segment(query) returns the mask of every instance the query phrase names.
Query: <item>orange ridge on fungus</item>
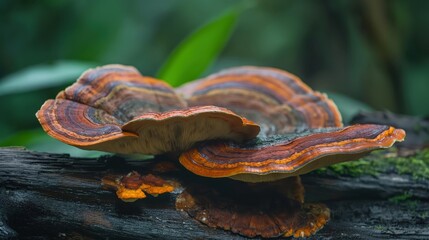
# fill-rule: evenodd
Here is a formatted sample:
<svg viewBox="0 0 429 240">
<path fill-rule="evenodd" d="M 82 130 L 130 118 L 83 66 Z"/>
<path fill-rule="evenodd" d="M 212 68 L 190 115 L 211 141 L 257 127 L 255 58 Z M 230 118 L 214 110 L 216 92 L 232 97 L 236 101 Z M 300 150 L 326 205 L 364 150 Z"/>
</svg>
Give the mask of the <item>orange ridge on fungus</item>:
<svg viewBox="0 0 429 240">
<path fill-rule="evenodd" d="M 214 105 L 228 108 L 241 115 L 261 125 L 262 129 L 261 134 L 266 136 L 294 131 L 295 129 L 337 127 L 342 127 L 341 115 L 333 101 L 324 94 L 314 91 L 303 82 L 297 76 L 282 70 L 265 67 L 252 67 L 247 66 L 228 69 L 211 75 L 202 79 L 191 82 L 179 88 L 177 92 L 183 95 L 190 106 Z"/>
<path fill-rule="evenodd" d="M 124 176 L 107 176 L 102 179 L 102 183 L 104 187 L 109 188 L 116 190 L 117 197 L 122 200 L 128 202 L 136 201 L 137 199 L 141 199 L 146 198 L 146 193 L 150 194 L 155 197 L 161 194 L 171 192 L 174 190 L 174 187 L 163 179 L 150 174 L 143 176 L 134 171 Z"/>
<path fill-rule="evenodd" d="M 196 142 L 213 139 L 226 139 L 238 141 L 254 138 L 259 132 L 259 126 L 225 108 L 214 106 L 204 106 L 188 107 L 184 99 L 177 95 L 174 89 L 166 83 L 153 78 L 142 76 L 135 68 L 119 65 L 107 65 L 102 67 L 88 70 L 75 83 L 58 94 L 56 99 L 46 101 L 36 115 L 44 130 L 51 136 L 65 143 L 88 150 L 97 150 L 118 153 L 124 153 L 161 154 L 171 152 L 179 152 L 188 149 Z"/>
<path fill-rule="evenodd" d="M 318 168 L 340 162 L 347 161 L 360 157 L 364 153 L 377 149 L 391 147 L 394 142 L 404 140 L 405 132 L 401 129 L 380 125 L 364 124 L 366 125 L 355 125 L 339 129 L 309 130 L 304 134 L 280 138 L 270 142 L 254 141 L 250 143 L 238 144 L 222 142 L 212 143 L 203 143 L 181 155 L 179 160 L 184 167 L 198 175 L 208 177 L 232 177 L 237 176 L 241 177 L 267 180 L 263 177 L 282 178 L 302 174 Z"/>
</svg>

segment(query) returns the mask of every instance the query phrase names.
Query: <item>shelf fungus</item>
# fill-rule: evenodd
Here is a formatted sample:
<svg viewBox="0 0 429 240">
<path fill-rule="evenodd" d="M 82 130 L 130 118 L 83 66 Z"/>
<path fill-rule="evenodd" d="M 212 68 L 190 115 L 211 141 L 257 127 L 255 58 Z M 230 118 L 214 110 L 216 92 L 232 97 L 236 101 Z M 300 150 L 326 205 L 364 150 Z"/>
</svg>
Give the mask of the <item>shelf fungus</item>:
<svg viewBox="0 0 429 240">
<path fill-rule="evenodd" d="M 173 88 L 164 82 L 153 78 L 142 76 L 135 68 L 118 65 L 108 65 L 86 71 L 75 83 L 58 94 L 55 100 L 46 101 L 36 115 L 44 130 L 51 136 L 61 141 L 74 146 L 85 149 L 129 154 L 130 153 L 159 154 L 171 152 L 179 152 L 187 149 L 197 142 L 212 139 L 228 139 L 239 141 L 255 137 L 259 131 L 259 126 L 252 122 L 224 108 L 215 106 L 204 106 L 188 107 L 186 101 L 176 94 Z"/>
<path fill-rule="evenodd" d="M 309 237 L 329 222 L 330 212 L 325 205 L 318 203 L 304 203 L 304 191 L 299 175 L 327 165 L 355 159 L 373 150 L 387 148 L 404 139 L 405 131 L 388 126 L 366 124 L 343 127 L 341 116 L 334 102 L 324 94 L 313 90 L 294 75 L 278 69 L 262 67 L 240 67 L 229 69 L 174 89 L 162 81 L 141 75 L 135 68 L 118 65 L 108 65 L 86 71 L 74 84 L 58 94 L 56 99 L 47 101 L 36 114 L 44 130 L 53 137 L 68 144 L 82 148 L 118 153 L 162 154 L 172 152 L 181 153 L 179 161 L 193 175 L 179 174 L 180 185 L 185 188 L 176 199 L 176 209 L 184 211 L 197 220 L 209 226 L 223 229 L 249 237 L 275 237 L 282 236 Z M 124 177 L 104 177 L 103 185 L 115 189 L 119 198 L 130 201 L 145 197 L 146 193 L 154 195 L 173 191 L 174 187 L 166 181 L 152 175 L 140 176 L 136 171 Z"/>
<path fill-rule="evenodd" d="M 284 236 L 285 237 L 308 237 L 323 227 L 330 218 L 330 210 L 323 204 L 311 204 L 303 203 L 304 190 L 301 184 L 299 177 L 291 177 L 277 182 L 250 184 L 242 182 L 230 180 L 212 181 L 202 181 L 198 184 L 192 183 L 188 184 L 187 189 L 178 196 L 176 200 L 176 208 L 185 211 L 191 216 L 202 223 L 215 228 L 220 228 L 249 237 L 261 237 L 268 238 Z"/>
<path fill-rule="evenodd" d="M 227 177 L 237 180 L 223 185 L 212 184 L 211 188 L 190 185 L 177 199 L 176 208 L 184 211 L 199 221 L 209 226 L 225 229 L 249 237 L 276 237 L 281 236 L 308 237 L 315 233 L 327 223 L 330 217 L 330 211 L 325 205 L 318 203 L 304 203 L 304 189 L 300 181 L 300 175 L 321 167 L 358 158 L 373 150 L 391 147 L 396 141 L 402 141 L 406 135 L 403 130 L 388 126 L 367 124 L 338 128 L 330 128 L 310 129 L 300 132 L 255 139 L 242 144 L 227 142 L 209 142 L 201 143 L 192 149 L 183 153 L 180 157 L 180 163 L 192 172 L 198 175 L 210 178 L 223 178 Z M 236 184 L 242 180 L 240 187 L 231 187 Z"/>
<path fill-rule="evenodd" d="M 242 144 L 230 142 L 207 142 L 199 144 L 194 148 L 183 153 L 180 157 L 180 163 L 189 170 L 198 175 L 212 178 L 229 177 L 248 182 L 272 181 L 283 178 L 305 174 L 315 169 L 341 162 L 356 159 L 373 150 L 391 147 L 397 141 L 402 141 L 406 133 L 401 129 L 396 129 L 390 126 L 380 125 L 364 124 L 340 128 L 331 128 L 309 129 L 299 132 L 263 138 L 257 138 Z"/>
<path fill-rule="evenodd" d="M 150 174 L 143 176 L 134 171 L 124 176 L 115 176 L 111 175 L 105 176 L 102 180 L 102 184 L 105 188 L 112 189 L 116 190 L 117 197 L 122 200 L 128 202 L 132 202 L 141 199 L 146 198 L 146 193 L 156 197 L 160 194 L 172 192 L 174 190 L 174 186 L 163 179 Z"/>
<path fill-rule="evenodd" d="M 188 170 L 198 175 L 214 179 L 215 183 L 228 180 L 218 178 L 231 178 L 239 181 L 213 184 L 209 187 L 193 184 L 189 184 L 176 200 L 176 208 L 184 211 L 197 220 L 211 227 L 221 228 L 249 237 L 277 237 L 281 236 L 308 237 L 315 233 L 327 223 L 330 217 L 330 211 L 325 205 L 318 203 L 304 203 L 304 189 L 300 181 L 300 175 L 321 167 L 345 161 L 356 159 L 373 150 L 391 147 L 396 141 L 402 141 L 406 135 L 403 130 L 381 125 L 358 125 L 343 127 L 340 113 L 334 103 L 325 95 L 312 90 L 292 74 L 272 68 L 248 67 L 240 67 L 227 70 L 188 84 L 178 90 L 192 106 L 196 106 L 213 104 L 227 108 L 261 125 L 261 132 L 259 137 L 241 144 L 227 141 L 212 141 L 200 143 L 180 156 L 179 161 Z"/>
<path fill-rule="evenodd" d="M 195 106 L 214 105 L 227 108 L 255 122 L 261 126 L 261 132 L 258 136 L 266 136 L 293 132 L 297 130 L 312 128 L 337 127 L 341 127 L 342 123 L 341 116 L 334 102 L 324 94 L 314 91 L 296 76 L 288 72 L 273 68 L 245 66 L 228 69 L 199 80 L 189 83 L 181 87 L 177 90 L 187 101 L 190 106 Z"/>
</svg>

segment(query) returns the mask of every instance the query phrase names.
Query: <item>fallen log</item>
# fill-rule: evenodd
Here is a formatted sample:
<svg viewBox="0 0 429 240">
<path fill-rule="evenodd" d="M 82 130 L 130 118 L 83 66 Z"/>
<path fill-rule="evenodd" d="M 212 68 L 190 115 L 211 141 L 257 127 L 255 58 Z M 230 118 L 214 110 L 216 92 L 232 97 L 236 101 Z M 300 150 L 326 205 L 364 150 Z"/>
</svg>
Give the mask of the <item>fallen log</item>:
<svg viewBox="0 0 429 240">
<path fill-rule="evenodd" d="M 96 158 L 74 158 L 67 155 L 35 152 L 19 148 L 0 148 L 0 239 L 7 238 L 30 239 L 70 239 L 75 238 L 98 239 L 102 238 L 123 239 L 244 239 L 243 237 L 221 230 L 209 228 L 192 219 L 186 213 L 175 210 L 175 199 L 177 192 L 161 195 L 156 198 L 152 197 L 132 203 L 125 203 L 117 199 L 114 193 L 101 187 L 101 177 L 112 173 L 123 174 L 133 170 L 142 171 L 150 161 L 130 160 L 115 156 Z M 357 177 L 317 174 L 310 174 L 302 177 L 309 201 L 321 200 L 331 208 L 332 219 L 325 227 L 315 235 L 313 239 L 429 239 L 429 205 L 423 201 L 429 199 L 429 182 L 425 180 L 416 181 L 410 176 L 391 173 L 384 173 L 377 176 L 364 175 Z M 407 194 L 417 197 L 404 201 L 393 201 L 392 197 Z"/>
</svg>

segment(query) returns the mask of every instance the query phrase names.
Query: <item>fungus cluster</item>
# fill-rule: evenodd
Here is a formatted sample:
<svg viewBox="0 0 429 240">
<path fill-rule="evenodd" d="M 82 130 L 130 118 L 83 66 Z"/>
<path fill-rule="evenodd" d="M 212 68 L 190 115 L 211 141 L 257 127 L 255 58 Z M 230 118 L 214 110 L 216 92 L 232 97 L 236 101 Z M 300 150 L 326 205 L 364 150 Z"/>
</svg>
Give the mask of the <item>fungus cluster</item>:
<svg viewBox="0 0 429 240">
<path fill-rule="evenodd" d="M 279 69 L 260 67 L 241 67 L 229 69 L 174 89 L 164 82 L 153 78 L 142 76 L 135 68 L 119 65 L 108 65 L 86 71 L 74 84 L 58 94 L 55 100 L 47 100 L 36 115 L 43 128 L 50 136 L 76 147 L 118 153 L 162 154 L 167 153 L 180 154 L 179 161 L 189 171 L 204 178 L 182 184 L 187 188 L 177 197 L 176 207 L 207 226 L 220 228 L 249 237 L 310 236 L 323 227 L 329 219 L 329 210 L 325 205 L 317 203 L 304 203 L 304 191 L 299 176 L 320 167 L 355 159 L 375 149 L 388 148 L 405 137 L 405 131 L 388 126 L 368 124 L 343 127 L 340 114 L 335 104 L 324 94 L 314 91 L 295 76 Z M 133 200 L 146 197 L 145 192 L 154 195 L 172 191 L 174 187 L 162 179 L 152 175 L 142 176 L 134 172 L 124 177 L 103 179 L 104 184 L 115 189 L 119 198 L 126 200 Z"/>
</svg>

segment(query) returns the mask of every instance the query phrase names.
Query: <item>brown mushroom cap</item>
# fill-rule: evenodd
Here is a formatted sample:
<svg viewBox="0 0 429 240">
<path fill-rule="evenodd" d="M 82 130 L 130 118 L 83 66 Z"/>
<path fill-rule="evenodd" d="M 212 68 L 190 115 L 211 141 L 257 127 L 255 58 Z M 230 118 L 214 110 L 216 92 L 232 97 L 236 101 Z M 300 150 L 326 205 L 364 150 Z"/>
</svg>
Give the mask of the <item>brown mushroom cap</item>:
<svg viewBox="0 0 429 240">
<path fill-rule="evenodd" d="M 85 149 L 98 150 L 119 153 L 132 153 L 155 154 L 185 150 L 196 142 L 211 139 L 231 139 L 237 141 L 254 138 L 259 133 L 259 126 L 248 120 L 243 118 L 224 108 L 212 106 L 188 107 L 185 101 L 179 97 L 169 85 L 159 80 L 142 76 L 135 68 L 119 65 L 109 65 L 85 71 L 75 84 L 58 94 L 55 100 L 47 100 L 36 115 L 44 130 L 53 137 L 68 144 Z"/>
<path fill-rule="evenodd" d="M 229 142 L 203 143 L 181 155 L 180 160 L 181 164 L 197 175 L 214 178 L 229 177 L 239 180 L 251 182 L 269 181 L 303 174 L 318 168 L 332 164 L 356 159 L 373 150 L 390 147 L 397 141 L 402 141 L 405 137 L 405 132 L 401 129 L 396 129 L 390 126 L 365 124 L 366 125 L 355 125 L 343 128 L 311 129 L 302 132 L 255 140 L 242 144 L 237 144 Z"/>
<path fill-rule="evenodd" d="M 266 136 L 291 132 L 300 129 L 334 127 L 342 127 L 341 116 L 335 104 L 324 94 L 314 91 L 304 83 L 295 75 L 279 69 L 264 67 L 252 67 L 248 66 L 228 69 L 212 75 L 200 80 L 194 81 L 179 88 L 177 92 L 183 95 L 190 106 L 214 105 L 227 108 L 257 123 L 261 126 L 261 132 L 260 136 Z"/>
<path fill-rule="evenodd" d="M 389 147 L 396 141 L 402 141 L 406 135 L 403 130 L 381 125 L 358 125 L 342 128 L 341 116 L 335 104 L 323 94 L 313 91 L 295 76 L 277 69 L 253 67 L 241 67 L 227 70 L 184 86 L 177 91 L 183 94 L 190 105 L 200 105 L 211 104 L 228 108 L 261 125 L 261 138 L 238 144 L 229 142 L 203 142 L 180 156 L 180 163 L 193 173 L 206 177 L 216 184 L 210 185 L 190 186 L 177 198 L 176 208 L 185 211 L 194 218 L 208 226 L 221 228 L 250 237 L 272 237 L 283 236 L 306 237 L 310 236 L 323 227 L 329 219 L 329 209 L 322 204 L 305 204 L 303 187 L 299 180 L 299 175 L 330 164 L 356 159 L 372 150 Z M 222 185 L 228 179 L 209 179 L 228 177 L 246 182 L 271 182 L 262 184 L 256 183 L 251 184 L 234 181 Z"/>
</svg>

